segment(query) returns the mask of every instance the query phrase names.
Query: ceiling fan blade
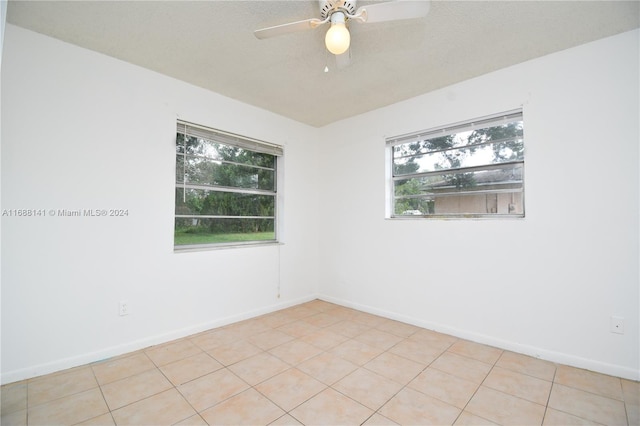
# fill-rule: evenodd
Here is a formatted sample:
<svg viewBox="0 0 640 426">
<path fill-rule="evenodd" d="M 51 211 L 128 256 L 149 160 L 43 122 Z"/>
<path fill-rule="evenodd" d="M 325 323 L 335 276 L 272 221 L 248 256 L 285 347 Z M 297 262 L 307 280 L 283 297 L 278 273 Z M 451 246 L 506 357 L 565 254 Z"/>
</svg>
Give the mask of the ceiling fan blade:
<svg viewBox="0 0 640 426">
<path fill-rule="evenodd" d="M 263 39 L 306 30 L 313 29 L 326 22 L 319 19 L 314 18 L 305 20 L 283 24 L 254 31 L 254 35 L 259 39 Z"/>
<path fill-rule="evenodd" d="M 366 6 L 361 7 L 357 10 L 356 15 L 362 14 L 361 21 L 365 23 L 371 23 L 424 17 L 428 14 L 430 7 L 430 1 L 393 1 Z"/>
</svg>

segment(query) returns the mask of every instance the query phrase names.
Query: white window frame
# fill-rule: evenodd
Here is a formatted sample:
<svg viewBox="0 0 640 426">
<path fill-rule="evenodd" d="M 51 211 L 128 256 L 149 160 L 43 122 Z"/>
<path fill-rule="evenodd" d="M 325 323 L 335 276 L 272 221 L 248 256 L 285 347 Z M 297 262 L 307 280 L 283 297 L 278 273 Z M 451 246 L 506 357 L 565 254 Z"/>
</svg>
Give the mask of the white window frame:
<svg viewBox="0 0 640 426">
<path fill-rule="evenodd" d="M 467 167 L 447 168 L 430 171 L 419 171 L 412 173 L 394 175 L 394 147 L 475 130 L 522 121 L 524 126 L 523 113 L 522 108 L 501 113 L 408 134 L 392 137 L 386 139 L 385 159 L 386 167 L 386 196 L 385 217 L 389 219 L 430 219 L 437 218 L 454 219 L 477 218 L 524 218 L 525 214 L 524 205 L 524 135 L 519 138 L 523 146 L 521 159 L 498 163 L 484 163 L 479 166 Z M 517 167 L 521 173 L 520 188 L 507 190 L 513 193 L 519 193 L 520 199 L 517 211 L 511 211 L 511 205 L 509 205 L 509 212 L 487 212 L 483 213 L 473 212 L 432 212 L 426 213 L 419 211 L 401 214 L 396 213 L 396 200 L 402 199 L 403 196 L 396 196 L 396 182 L 414 178 L 423 178 L 444 173 L 449 170 L 455 173 L 468 173 L 495 169 L 511 165 Z M 459 197 L 469 195 L 474 196 L 496 194 L 496 201 L 499 194 L 508 192 L 495 189 L 482 191 L 477 189 L 472 192 L 454 191 L 440 196 Z M 413 197 L 427 200 L 431 195 L 422 194 L 413 196 L 404 196 L 404 198 Z M 438 151 L 426 151 L 426 154 L 432 154 Z"/>
<path fill-rule="evenodd" d="M 177 138 L 182 134 L 208 140 L 218 144 L 239 148 L 249 151 L 275 156 L 275 187 L 273 191 L 236 187 L 226 187 L 185 182 L 184 176 L 181 183 L 177 178 L 179 172 L 177 159 L 180 154 L 176 152 L 175 168 L 176 184 L 175 188 L 181 188 L 185 191 L 189 189 L 201 189 L 219 192 L 230 192 L 243 194 L 269 195 L 274 196 L 274 216 L 237 216 L 215 215 L 194 215 L 176 214 L 175 209 L 178 200 L 174 200 L 174 234 L 175 232 L 175 219 L 180 218 L 224 219 L 235 218 L 273 219 L 274 223 L 274 239 L 227 242 L 219 242 L 200 244 L 176 245 L 174 235 L 174 252 L 201 250 L 280 244 L 282 239 L 282 212 L 283 198 L 282 193 L 284 177 L 283 167 L 284 163 L 284 148 L 280 145 L 208 127 L 182 120 L 177 120 Z M 187 158 L 184 152 L 182 158 Z M 179 142 L 176 138 L 176 147 Z"/>
</svg>

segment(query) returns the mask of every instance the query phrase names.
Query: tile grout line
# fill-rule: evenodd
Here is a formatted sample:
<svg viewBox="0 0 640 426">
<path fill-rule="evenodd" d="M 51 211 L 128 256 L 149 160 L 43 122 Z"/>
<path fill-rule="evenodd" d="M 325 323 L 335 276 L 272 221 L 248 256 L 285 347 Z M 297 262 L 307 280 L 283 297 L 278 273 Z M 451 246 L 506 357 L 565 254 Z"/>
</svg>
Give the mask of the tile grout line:
<svg viewBox="0 0 640 426">
<path fill-rule="evenodd" d="M 498 360 L 502 357 L 505 352 L 506 351 L 502 350 L 500 356 L 496 360 L 491 366 L 491 368 L 484 377 L 476 389 L 468 400 L 458 416 L 454 422 L 458 420 L 461 415 L 465 412 L 468 405 L 473 399 L 480 389 L 495 367 Z M 495 423 L 494 421 L 473 413 L 469 411 L 469 413 L 484 419 L 493 423 Z M 468 359 L 473 359 L 468 357 L 464 357 Z M 459 355 L 462 356 L 464 355 Z"/>
<path fill-rule="evenodd" d="M 545 410 L 542 423 L 544 424 L 545 419 L 546 419 L 549 408 L 549 404 L 553 390 L 554 384 L 555 384 L 555 380 L 557 373 L 557 366 L 554 370 L 554 374 L 551 382 L 551 386 L 545 407 Z"/>
<path fill-rule="evenodd" d="M 102 387 L 99 382 L 94 370 L 91 365 L 89 368 L 96 382 L 97 386 L 100 391 L 103 400 L 107 409 L 107 411 L 108 412 L 92 418 L 95 418 L 108 413 L 114 423 L 114 425 L 116 424 L 115 419 L 113 416 L 112 411 L 107 401 L 103 391 Z M 85 419 L 78 423 L 80 423 L 84 421 L 90 420 L 91 419 Z"/>
<path fill-rule="evenodd" d="M 551 393 L 556 385 L 565 387 L 577 391 L 586 393 L 597 397 L 606 399 L 614 401 L 622 402 L 623 406 L 625 410 L 625 418 L 628 426 L 629 425 L 628 416 L 626 410 L 626 405 L 624 401 L 621 401 L 614 398 L 610 398 L 602 395 L 591 392 L 578 388 L 560 383 L 553 382 L 552 385 Z M 603 424 L 598 421 L 586 418 L 574 413 L 566 411 L 560 408 L 550 407 L 555 410 L 566 414 L 595 424 L 601 425 Z M 546 409 L 545 412 L 546 415 Z"/>
<path fill-rule="evenodd" d="M 370 417 L 363 422 L 363 424 L 370 418 L 376 414 L 388 418 L 381 413 L 380 414 L 380 410 L 384 407 L 394 398 L 401 392 L 408 387 L 408 385 L 427 369 L 435 360 L 428 364 L 422 369 L 411 379 L 406 383 L 395 393 L 377 409 L 374 412 Z M 390 420 L 395 422 L 395 420 L 391 419 Z M 389 348 L 388 353 L 391 348 Z M 391 347 L 395 347 L 395 345 Z M 389 352 L 392 353 L 394 352 Z"/>
<path fill-rule="evenodd" d="M 180 391 L 177 386 L 171 381 L 161 369 L 160 366 L 156 365 L 154 361 L 150 360 L 155 364 L 157 370 L 168 382 L 172 387 L 189 406 L 193 409 L 196 414 L 201 417 L 200 414 Z M 146 399 L 159 394 L 166 391 L 166 389 L 146 398 Z M 179 423 L 193 416 L 188 417 L 180 420 L 175 423 Z M 193 344 L 201 350 L 203 349 L 191 342 Z M 117 425 L 114 418 L 114 423 Z M 203 353 L 207 353 L 204 350 Z M 167 365 L 171 363 L 165 364 Z M 204 376 L 199 376 L 202 377 Z"/>
<path fill-rule="evenodd" d="M 321 383 L 325 386 L 322 390 L 312 395 L 302 402 L 289 410 L 286 409 L 274 401 L 255 387 L 265 382 L 276 376 L 272 376 L 271 378 L 266 379 L 262 382 L 259 383 L 252 387 L 258 393 L 263 396 L 273 404 L 279 408 L 284 411 L 284 414 L 273 421 L 275 421 L 284 416 L 288 415 L 295 419 L 302 424 L 302 422 L 296 418 L 290 413 L 298 407 L 304 404 L 319 394 L 325 391 L 329 386 L 322 382 L 321 382 L 314 378 L 317 381 Z M 296 367 L 292 365 L 289 369 L 275 375 L 281 374 Z"/>
<path fill-rule="evenodd" d="M 26 385 L 26 413 L 25 417 L 26 423 L 27 426 L 29 425 L 29 388 L 30 380 L 27 380 Z"/>
<path fill-rule="evenodd" d="M 365 327 L 367 331 L 374 330 L 391 335 L 402 339 L 385 349 L 382 346 L 374 345 L 358 340 L 359 333 L 354 336 L 347 336 L 336 331 L 335 328 L 330 331 L 346 338 L 346 341 L 336 344 L 325 350 L 325 345 L 321 347 L 311 344 L 320 351 L 313 356 L 305 359 L 295 364 L 288 362 L 276 355 L 268 352 L 283 345 L 293 342 L 304 342 L 303 337 L 313 333 L 311 333 L 306 333 L 301 336 L 292 335 L 281 330 L 278 330 L 292 337 L 292 340 L 280 344 L 268 350 L 259 347 L 260 352 L 228 365 L 221 363 L 219 368 L 189 380 L 188 383 L 218 371 L 225 371 L 230 373 L 245 384 L 247 388 L 228 397 L 202 410 L 204 411 L 235 397 L 251 389 L 264 397 L 275 406 L 281 409 L 284 413 L 275 420 L 273 422 L 287 415 L 301 423 L 303 423 L 291 414 L 292 411 L 305 404 L 319 394 L 329 389 L 368 409 L 368 406 L 344 393 L 335 388 L 339 382 L 354 372 L 360 369 L 377 374 L 392 381 L 395 381 L 365 366 L 382 355 L 390 354 L 412 362 L 417 362 L 403 355 L 391 352 L 392 349 L 415 336 L 421 330 L 433 331 L 421 328 L 404 337 L 379 328 L 387 326 L 385 322 L 379 322 L 372 326 L 370 321 L 367 323 L 354 320 L 350 317 L 341 318 L 336 322 L 322 326 L 318 326 L 304 320 L 319 314 L 326 314 L 331 315 L 331 309 L 305 315 L 294 319 L 286 324 L 302 323 L 310 325 L 318 328 L 312 332 L 314 333 L 327 330 L 332 327 L 345 321 L 350 321 Z M 330 385 L 317 379 L 316 376 L 299 369 L 298 366 L 320 355 L 328 354 L 346 361 L 346 359 L 329 351 L 346 342 L 357 342 L 371 346 L 382 350 L 382 352 L 376 355 L 362 364 L 354 364 L 356 369 L 346 374 L 342 377 L 336 380 L 332 380 Z M 276 376 L 292 369 L 296 369 L 322 384 L 322 389 L 310 396 L 290 410 L 286 410 L 257 389 L 257 386 L 271 379 Z M 270 355 L 287 365 L 286 369 L 266 378 L 258 383 L 252 385 L 234 372 L 229 367 L 249 358 L 265 353 Z M 627 409 L 629 402 L 625 396 L 622 378 L 611 376 L 617 380 L 618 391 L 620 391 L 621 399 L 613 398 L 607 395 L 596 393 L 599 389 L 592 386 L 596 383 L 588 376 L 589 380 L 584 383 L 580 380 L 568 380 L 569 385 L 556 382 L 562 375 L 559 376 L 559 366 L 554 363 L 554 369 L 553 376 L 551 380 L 551 387 L 547 396 L 541 423 L 544 423 L 545 419 L 550 418 L 550 401 L 554 390 L 559 386 L 565 386 L 570 389 L 601 398 L 609 400 L 622 402 L 626 423 L 629 424 L 630 414 Z M 460 354 L 456 352 L 452 352 L 451 349 L 457 342 L 467 341 L 464 339 L 455 338 L 446 348 L 439 352 L 436 358 L 432 360 L 426 365 L 422 364 L 420 371 L 407 380 L 397 381 L 401 386 L 399 390 L 395 392 L 371 414 L 364 420 L 364 424 L 377 414 L 383 416 L 380 412 L 388 403 L 400 393 L 408 388 L 447 404 L 459 409 L 459 408 L 439 398 L 425 394 L 417 389 L 410 388 L 410 384 L 419 376 L 430 368 L 457 377 L 456 375 L 439 369 L 433 366 L 436 361 L 446 354 L 453 354 L 469 360 L 484 362 L 472 357 L 471 352 L 467 354 Z M 536 403 L 527 398 L 521 397 L 507 391 L 503 391 L 485 384 L 490 375 L 495 371 L 497 372 L 496 367 L 526 376 L 532 378 L 549 382 L 549 381 L 532 374 L 537 370 L 529 369 L 527 373 L 519 371 L 511 364 L 511 368 L 498 365 L 505 355 L 511 351 L 501 350 L 500 354 L 495 361 L 491 362 L 491 367 L 480 382 L 459 413 L 454 421 L 458 421 L 467 408 L 470 403 L 482 388 L 489 389 L 508 396 L 526 401 Z M 189 407 L 204 421 L 200 413 L 179 390 L 179 386 L 183 385 L 174 384 L 154 361 L 149 358 L 147 351 L 150 347 L 116 358 L 128 358 L 133 356 L 137 353 L 145 355 L 151 362 L 153 366 L 169 384 L 169 388 L 145 397 L 117 409 L 122 408 L 157 395 L 170 389 L 175 389 L 182 399 L 186 401 Z M 86 366 L 91 369 L 92 376 L 95 381 L 101 393 L 102 399 L 114 424 L 117 424 L 113 415 L 114 410 L 111 410 L 105 396 L 104 387 L 120 380 L 125 380 L 154 370 L 150 369 L 101 385 L 97 378 L 96 371 L 93 367 L 95 363 L 91 363 Z M 247 323 L 247 326 L 242 328 L 249 334 L 242 334 L 241 340 L 249 342 L 248 338 L 270 330 L 277 330 L 281 325 L 277 327 L 270 326 L 263 324 L 266 328 L 259 331 L 250 331 L 253 329 L 257 329 L 258 323 Z M 29 425 L 29 413 L 30 409 L 29 404 L 29 391 L 38 378 L 26 379 L 25 385 L 26 393 L 25 397 L 26 409 L 25 419 Z M 78 391 L 63 397 L 57 397 L 47 402 L 36 405 L 35 407 L 85 392 L 90 389 L 83 391 Z M 187 337 L 191 343 L 210 358 L 217 362 L 217 358 L 205 350 Z M 436 342 L 423 341 L 418 339 L 411 339 L 421 346 L 430 347 L 431 343 L 435 344 Z M 562 409 L 553 408 L 566 414 L 587 420 L 581 416 L 585 413 L 578 415 L 567 412 Z M 486 358 L 486 353 L 480 350 L 476 356 Z M 602 382 L 607 384 L 606 389 L 613 389 L 608 386 L 612 382 Z M 185 357 L 174 361 L 178 362 L 189 357 Z M 94 419 L 104 415 L 105 413 L 91 418 Z M 380 342 L 387 342 L 389 341 L 381 338 Z M 582 385 L 589 390 L 578 387 Z M 179 421 L 183 421 L 193 416 L 193 415 Z M 363 316 L 362 321 L 369 319 Z M 56 374 L 41 376 L 55 376 Z M 167 346 L 172 342 L 166 342 Z M 254 376 L 246 376 L 249 379 Z M 568 376 L 571 379 L 574 375 Z M 411 371 L 408 368 L 406 372 Z M 575 376 L 580 379 L 581 376 Z M 92 420 L 88 419 L 83 421 Z"/>
<path fill-rule="evenodd" d="M 308 398 L 308 399 L 299 404 L 291 410 L 285 413 L 288 414 L 293 418 L 296 418 L 289 412 L 291 411 L 307 402 L 313 398 L 314 397 L 328 389 L 330 389 L 338 393 L 360 405 L 368 409 L 371 409 L 360 402 L 354 399 L 348 395 L 345 394 L 339 390 L 333 387 L 334 385 L 342 380 L 349 375 L 353 373 L 353 371 L 341 378 L 337 380 L 332 384 L 328 385 L 324 383 L 325 387 L 324 389 Z M 377 355 L 370 360 L 369 360 L 364 364 L 362 365 L 357 365 L 356 371 L 361 368 L 367 369 L 366 368 L 365 365 L 369 362 L 383 354 L 389 352 L 390 349 L 406 339 L 407 338 L 402 338 L 402 340 L 396 343 L 389 348 L 383 351 L 381 354 Z M 380 408 L 383 406 L 398 393 L 407 386 L 405 384 L 401 389 L 389 398 L 386 402 L 382 404 Z M 364 423 L 375 414 L 379 414 L 378 412 L 379 408 L 375 410 L 371 410 L 373 411 L 371 415 L 365 419 L 363 423 Z M 343 343 L 352 340 L 358 341 L 355 337 L 349 337 L 348 339 L 341 343 L 332 347 L 336 347 Z M 330 354 L 327 350 L 321 349 L 322 352 L 317 355 L 328 353 L 326 354 Z M 320 328 L 322 329 L 326 329 L 326 328 L 338 323 L 342 321 L 338 321 L 338 322 L 329 325 L 325 327 Z M 373 327 L 369 327 L 369 330 L 377 330 L 377 329 Z M 336 355 L 334 355 L 341 359 L 345 359 Z M 296 368 L 296 366 L 292 366 L 292 368 Z M 295 419 L 301 423 L 298 419 Z M 378 374 L 374 372 L 373 372 L 371 373 Z M 274 400 L 272 402 L 275 404 Z M 402 337 L 400 336 L 395 336 L 398 337 Z M 379 330 L 377 331 L 381 331 L 383 330 Z M 299 339 L 301 338 L 297 338 L 295 339 Z M 365 342 L 361 342 L 359 343 L 363 343 Z M 307 373 L 302 372 L 305 374 Z"/>
<path fill-rule="evenodd" d="M 293 365 L 274 354 L 269 351 L 292 341 L 303 341 L 300 337 L 289 334 L 283 331 L 280 331 L 292 337 L 292 340 L 283 343 L 267 350 L 260 348 L 263 353 L 268 353 L 289 366 L 289 368 L 270 377 L 269 377 L 255 385 L 251 385 L 245 381 L 250 387 L 249 389 L 252 389 L 267 399 L 271 403 L 282 410 L 284 413 L 269 424 L 271 424 L 285 416 L 289 416 L 301 424 L 305 425 L 291 413 L 294 410 L 307 402 L 330 387 L 330 386 L 320 381 L 297 368 L 297 365 L 322 354 L 327 353 L 325 349 L 312 345 L 321 351 L 319 353 L 295 365 Z M 295 369 L 317 381 L 325 387 L 318 392 L 310 396 L 299 404 L 289 410 L 286 409 L 260 391 L 257 386 L 271 379 L 276 376 L 292 369 Z M 295 322 L 302 321 L 306 324 L 319 328 L 316 331 L 325 329 L 333 324 L 322 327 L 317 326 L 306 321 L 303 319 L 318 314 L 313 314 L 308 316 L 302 317 L 289 322 L 285 325 L 291 324 Z M 277 327 L 271 327 L 270 330 L 278 330 L 282 325 Z M 303 337 L 311 333 L 307 333 L 302 336 Z M 319 313 L 324 313 L 324 311 L 320 311 Z M 244 381 L 241 377 L 240 379 Z"/>
<path fill-rule="evenodd" d="M 623 401 L 627 424 L 627 426 L 631 425 L 631 422 L 629 416 L 629 411 L 627 408 L 627 399 L 625 395 L 623 383 L 623 379 L 619 378 L 620 384 L 620 388 Z M 639 403 L 640 401 L 640 394 L 639 396 Z"/>
<path fill-rule="evenodd" d="M 443 350 L 441 354 L 429 363 L 418 373 L 410 380 L 406 383 L 395 393 L 377 409 L 363 422 L 363 424 L 372 417 L 376 414 L 388 418 L 381 413 L 380 414 L 380 410 L 385 406 L 395 397 L 402 391 L 407 388 L 409 384 L 425 371 L 443 354 L 456 342 L 452 342 L 445 350 Z M 393 348 L 411 337 L 409 336 L 398 342 L 382 353 L 390 353 L 399 356 L 404 359 L 415 362 L 415 361 L 409 359 L 401 355 L 389 351 Z M 366 368 L 363 364 L 360 368 Z M 389 420 L 391 420 L 395 422 L 394 418 Z M 377 355 L 379 356 L 383 354 Z M 378 357 L 374 357 L 374 359 Z"/>
<path fill-rule="evenodd" d="M 100 385 L 96 378 L 92 368 L 90 364 L 77 367 L 74 367 L 68 370 L 85 369 L 90 369 L 92 374 L 96 382 L 96 386 L 84 389 L 78 390 L 68 394 L 60 396 L 57 396 L 53 398 L 37 404 L 33 406 L 34 407 L 29 407 L 29 385 L 34 382 L 47 378 L 49 376 L 53 377 L 58 376 L 66 375 L 65 370 L 47 375 L 39 376 L 35 378 L 26 379 L 27 392 L 26 397 L 26 405 L 27 415 L 30 409 L 40 407 L 44 405 L 53 403 L 60 400 L 78 395 L 92 390 L 96 388 L 100 388 Z M 27 422 L 28 420 L 28 414 L 27 416 Z"/>
</svg>

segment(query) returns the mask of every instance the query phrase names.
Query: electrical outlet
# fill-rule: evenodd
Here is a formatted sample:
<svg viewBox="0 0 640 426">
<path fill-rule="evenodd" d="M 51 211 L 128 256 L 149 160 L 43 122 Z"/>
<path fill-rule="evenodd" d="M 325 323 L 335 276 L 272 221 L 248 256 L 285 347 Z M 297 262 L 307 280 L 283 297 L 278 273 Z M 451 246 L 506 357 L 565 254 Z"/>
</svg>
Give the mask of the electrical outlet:
<svg viewBox="0 0 640 426">
<path fill-rule="evenodd" d="M 616 316 L 611 316 L 610 326 L 610 330 L 612 333 L 623 334 L 624 334 L 624 318 Z"/>
<path fill-rule="evenodd" d="M 127 300 L 123 300 L 119 302 L 119 315 L 121 316 L 125 316 L 129 314 L 129 303 Z"/>
</svg>

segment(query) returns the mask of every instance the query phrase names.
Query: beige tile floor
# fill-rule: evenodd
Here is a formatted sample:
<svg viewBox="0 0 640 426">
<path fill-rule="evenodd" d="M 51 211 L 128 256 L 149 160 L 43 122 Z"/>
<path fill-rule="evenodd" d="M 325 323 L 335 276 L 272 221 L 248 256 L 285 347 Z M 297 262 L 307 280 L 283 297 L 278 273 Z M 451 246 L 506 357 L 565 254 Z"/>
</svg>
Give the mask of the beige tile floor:
<svg viewBox="0 0 640 426">
<path fill-rule="evenodd" d="M 640 425 L 639 383 L 556 364 L 479 344 L 321 301 L 315 301 L 104 361 L 45 376 L 2 386 L 1 425 L 208 425 L 220 424 L 241 425 L 452 425 L 576 425 L 581 424 Z"/>
</svg>

